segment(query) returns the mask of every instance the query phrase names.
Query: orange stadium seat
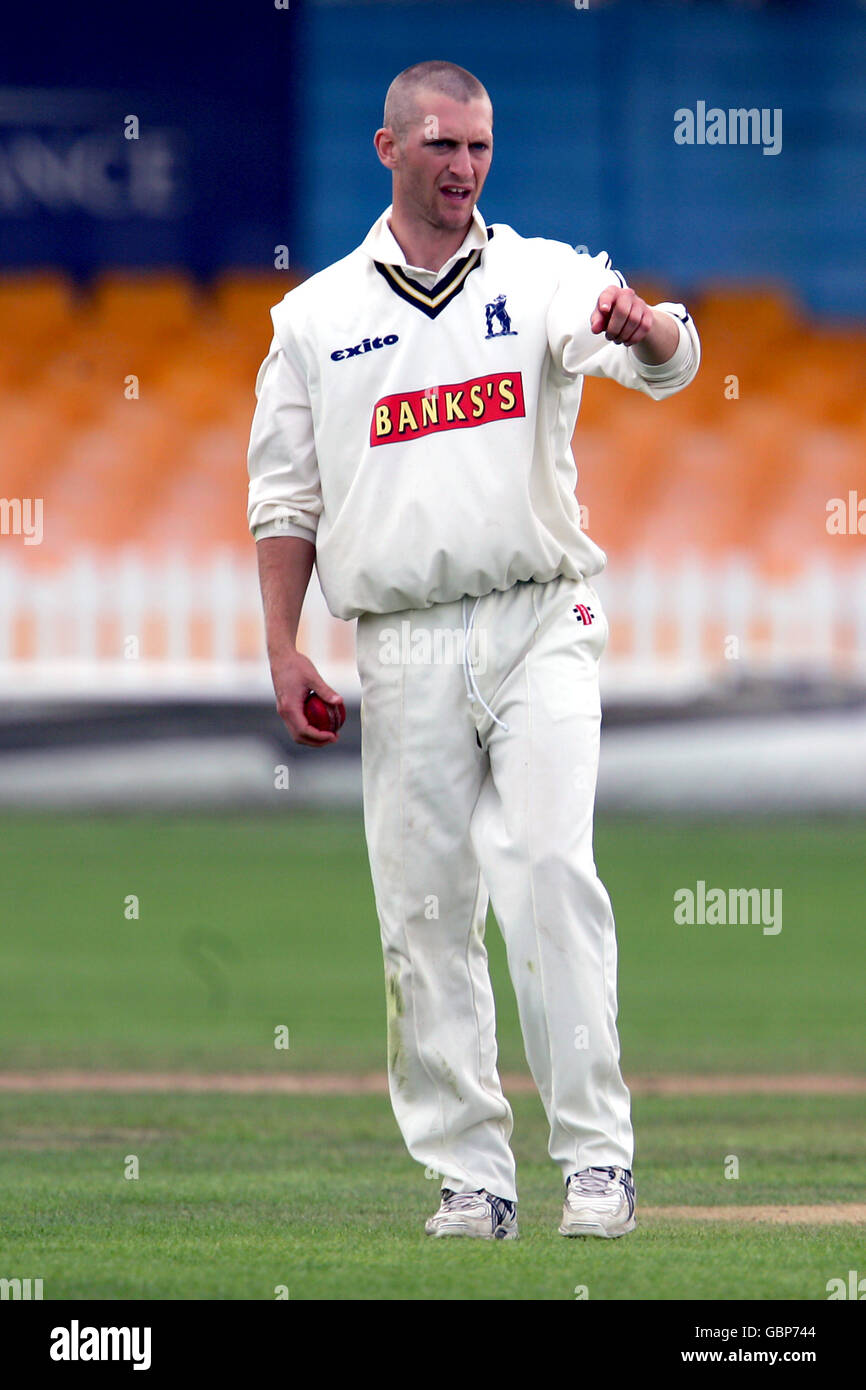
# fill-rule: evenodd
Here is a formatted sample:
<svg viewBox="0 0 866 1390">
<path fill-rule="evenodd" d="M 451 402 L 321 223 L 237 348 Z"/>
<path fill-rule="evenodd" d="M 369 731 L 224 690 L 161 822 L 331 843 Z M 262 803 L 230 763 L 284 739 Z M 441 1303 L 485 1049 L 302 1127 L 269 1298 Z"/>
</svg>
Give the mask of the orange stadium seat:
<svg viewBox="0 0 866 1390">
<path fill-rule="evenodd" d="M 68 430 L 61 419 L 46 413 L 44 400 L 37 392 L 8 399 L 0 398 L 0 458 L 2 465 L 0 472 L 0 491 L 5 497 L 44 496 L 56 471 Z"/>
<path fill-rule="evenodd" d="M 160 496 L 180 459 L 184 459 L 191 449 L 182 422 L 168 410 L 139 401 L 118 403 L 93 425 L 72 436 L 45 502 L 62 524 L 63 535 L 71 547 L 82 544 L 111 547 L 136 539 L 149 513 L 160 506 Z"/>
<path fill-rule="evenodd" d="M 607 428 L 579 427 L 574 440 L 574 451 L 578 469 L 578 499 L 585 510 L 584 527 L 603 548 L 612 547 L 619 553 L 626 553 L 638 546 L 645 533 L 648 520 L 665 485 L 667 472 L 666 441 L 649 407 L 644 418 L 630 416 L 628 422 L 611 423 Z"/>
<path fill-rule="evenodd" d="M 260 333 L 263 321 L 266 328 L 269 323 L 269 310 L 281 300 L 287 292 L 300 281 L 289 272 L 271 272 L 231 271 L 217 279 L 212 290 L 212 301 L 217 313 L 225 324 L 242 333 Z"/>
<path fill-rule="evenodd" d="M 0 386 L 28 389 L 54 353 L 64 349 L 77 326 L 76 299 L 70 282 L 63 275 L 47 272 L 0 277 Z"/>
<path fill-rule="evenodd" d="M 254 381 L 256 370 L 267 352 L 273 333 L 270 311 L 298 281 L 290 272 L 244 272 L 234 271 L 223 276 L 214 283 L 210 298 L 214 331 L 223 334 L 230 347 L 239 372 Z"/>
<path fill-rule="evenodd" d="M 165 342 L 176 341 L 178 335 L 184 335 L 194 326 L 198 308 L 198 296 L 191 279 L 180 273 L 143 274 L 106 272 L 95 281 L 88 306 L 93 320 L 100 329 L 121 336 L 154 336 Z"/>
<path fill-rule="evenodd" d="M 717 384 L 720 400 L 725 400 L 724 392 L 727 381 L 736 376 L 736 388 L 741 399 L 770 389 L 782 363 L 803 335 L 803 325 L 793 301 L 781 290 L 744 286 L 709 290 L 700 297 L 694 308 L 695 320 L 701 335 L 703 352 L 702 375 Z"/>
<path fill-rule="evenodd" d="M 0 452 L 3 495 L 45 498 L 45 554 L 58 558 L 86 544 L 110 551 L 132 543 L 160 552 L 176 549 L 204 556 L 219 545 L 248 554 L 245 459 L 254 402 L 254 374 L 271 341 L 269 310 L 296 281 L 290 273 L 233 271 L 201 291 L 183 274 L 106 273 L 83 295 L 54 273 L 0 277 Z M 866 498 L 866 334 L 853 327 L 817 327 L 800 315 L 785 292 L 747 286 L 714 286 L 691 304 L 703 343 L 702 371 L 689 390 L 659 405 L 603 381 L 588 380 L 574 446 L 579 472 L 578 494 L 591 535 L 614 557 L 642 553 L 670 560 L 688 550 L 719 557 L 745 550 L 779 574 L 811 552 L 847 560 L 863 543 L 856 535 L 835 537 L 826 531 L 827 501 L 854 491 Z M 671 294 L 669 288 L 635 277 L 635 285 L 655 303 Z M 139 377 L 139 400 L 124 399 L 125 377 Z M 725 380 L 737 376 L 737 398 L 726 399 Z"/>
<path fill-rule="evenodd" d="M 225 417 L 235 406 L 239 395 L 245 395 L 254 404 L 253 385 L 248 381 L 238 380 L 234 363 L 203 345 L 201 350 L 178 359 L 174 357 L 166 361 L 154 384 L 157 400 L 166 403 L 191 425 L 206 429 L 213 421 Z M 252 405 L 249 411 L 250 420 L 252 416 Z"/>
<path fill-rule="evenodd" d="M 17 275 L 7 275 L 0 279 L 0 329 L 4 337 L 14 335 L 18 342 L 47 344 L 50 340 L 62 337 L 71 326 L 75 312 L 75 296 L 70 282 L 62 274 L 51 272 L 36 272 Z"/>
<path fill-rule="evenodd" d="M 846 337 L 816 333 L 810 336 L 806 351 L 793 351 L 773 383 L 774 392 L 785 401 L 792 414 L 798 417 L 805 415 L 813 420 L 855 425 L 861 419 L 866 392 L 866 344 Z"/>
<path fill-rule="evenodd" d="M 761 552 L 764 563 L 778 574 L 794 574 L 804 561 L 819 555 L 831 563 L 846 565 L 862 552 L 863 538 L 855 532 L 832 533 L 828 528 L 828 506 L 836 499 L 842 506 L 847 521 L 849 491 L 859 492 L 856 481 L 860 480 L 859 497 L 866 496 L 862 451 L 848 431 L 823 427 L 805 430 L 791 451 L 797 456 L 798 465 L 794 486 L 767 520 L 761 534 Z"/>
<path fill-rule="evenodd" d="M 699 323 L 767 341 L 779 338 L 792 331 L 800 321 L 800 314 L 791 296 L 782 288 L 769 288 L 762 282 L 754 286 L 744 284 L 706 287 L 698 298 L 695 309 L 695 318 Z"/>
<path fill-rule="evenodd" d="M 672 444 L 664 490 L 645 530 L 645 551 L 674 560 L 682 553 L 697 553 L 706 557 L 741 548 L 748 533 L 736 485 L 731 478 L 731 448 L 719 431 L 697 428 L 681 432 Z"/>
</svg>

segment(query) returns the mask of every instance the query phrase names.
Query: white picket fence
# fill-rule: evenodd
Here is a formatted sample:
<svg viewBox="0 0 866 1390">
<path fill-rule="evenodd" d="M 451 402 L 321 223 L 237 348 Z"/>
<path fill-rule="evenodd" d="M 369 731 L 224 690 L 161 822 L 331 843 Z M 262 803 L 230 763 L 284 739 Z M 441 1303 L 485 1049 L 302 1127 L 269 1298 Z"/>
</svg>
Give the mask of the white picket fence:
<svg viewBox="0 0 866 1390">
<path fill-rule="evenodd" d="M 107 695 L 126 692 L 139 697 L 185 694 L 223 698 L 270 694 L 254 560 L 223 552 L 198 561 L 178 557 L 159 565 L 131 551 L 114 557 L 82 553 L 61 568 L 48 570 L 32 562 L 26 552 L 0 551 L 0 659 L 6 696 Z M 842 570 L 817 559 L 804 563 L 793 580 L 768 582 L 744 558 L 713 564 L 689 557 L 667 571 L 650 562 L 613 563 L 594 582 L 611 623 L 612 637 L 603 666 L 606 692 L 660 697 L 748 673 L 866 681 L 866 560 Z M 299 641 L 326 678 L 350 698 L 358 694 L 353 625 L 332 619 L 314 577 L 305 607 Z"/>
</svg>

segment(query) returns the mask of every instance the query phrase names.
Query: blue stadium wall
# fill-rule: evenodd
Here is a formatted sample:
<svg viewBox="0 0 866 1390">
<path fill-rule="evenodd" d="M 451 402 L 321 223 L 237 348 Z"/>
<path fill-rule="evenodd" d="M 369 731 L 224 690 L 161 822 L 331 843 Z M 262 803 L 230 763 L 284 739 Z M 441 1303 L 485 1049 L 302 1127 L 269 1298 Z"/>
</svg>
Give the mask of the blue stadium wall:
<svg viewBox="0 0 866 1390">
<path fill-rule="evenodd" d="M 814 309 L 832 314 L 866 314 L 866 12 L 861 5 L 789 1 L 764 8 L 646 0 L 576 9 L 573 3 L 437 3 L 429 4 L 320 4 L 308 9 L 309 37 L 302 110 L 310 158 L 304 165 L 299 191 L 307 216 L 299 229 L 298 258 L 317 269 L 353 247 L 389 200 L 388 180 L 370 145 L 388 82 L 403 67 L 425 58 L 444 57 L 471 69 L 489 88 L 495 111 L 495 159 L 480 207 L 488 221 L 508 222 L 524 235 L 541 235 L 606 250 L 626 273 L 648 273 L 668 280 L 685 293 L 707 279 L 783 279 Z M 752 146 L 684 146 L 674 142 L 674 111 L 704 100 L 708 107 L 782 108 L 783 143 L 777 156 Z"/>
<path fill-rule="evenodd" d="M 675 0 L 589 0 L 586 10 L 567 0 L 386 4 L 288 0 L 288 8 L 236 0 L 191 8 L 156 0 L 141 8 L 94 3 L 14 8 L 5 19 L 0 64 L 0 266 L 60 264 L 83 276 L 102 265 L 181 265 L 205 277 L 226 264 L 273 267 L 274 246 L 287 244 L 293 267 L 315 271 L 354 247 L 389 199 L 388 180 L 371 147 L 388 81 L 403 67 L 424 57 L 447 57 L 474 70 L 492 92 L 497 156 L 481 206 L 488 221 L 507 221 L 521 231 L 607 249 L 623 271 L 665 279 L 685 295 L 707 280 L 785 280 L 816 313 L 866 316 L 866 9 L 854 0 L 747 5 Z M 706 106 L 782 109 L 782 150 L 765 156 L 760 146 L 685 146 L 674 143 L 674 112 Z M 123 116 L 135 111 L 151 145 L 132 152 L 121 134 Z M 153 195 L 140 169 L 154 173 Z"/>
<path fill-rule="evenodd" d="M 102 266 L 185 266 L 204 277 L 227 265 L 274 265 L 274 245 L 289 243 L 298 204 L 293 181 L 298 166 L 294 139 L 300 51 L 294 12 L 235 0 L 189 6 L 174 0 L 152 0 L 130 6 L 93 0 L 78 6 L 47 0 L 37 5 L 6 7 L 0 44 L 0 265 L 59 265 L 84 278 Z M 128 126 L 127 117 L 137 117 L 138 132 Z"/>
</svg>

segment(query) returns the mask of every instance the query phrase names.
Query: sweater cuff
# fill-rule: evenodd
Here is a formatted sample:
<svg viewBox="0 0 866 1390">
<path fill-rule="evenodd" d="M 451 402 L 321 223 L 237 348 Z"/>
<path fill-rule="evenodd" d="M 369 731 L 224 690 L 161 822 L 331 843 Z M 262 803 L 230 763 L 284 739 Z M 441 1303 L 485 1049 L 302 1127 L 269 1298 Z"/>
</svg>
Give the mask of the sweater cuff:
<svg viewBox="0 0 866 1390">
<path fill-rule="evenodd" d="M 276 519 L 258 524 L 253 529 L 253 535 L 256 542 L 266 538 L 277 537 L 294 537 L 306 540 L 315 545 L 316 539 L 316 531 L 282 519 Z"/>
<path fill-rule="evenodd" d="M 662 384 L 684 375 L 691 366 L 693 358 L 693 349 L 690 337 L 682 320 L 673 314 L 668 314 L 678 325 L 679 341 L 673 355 L 662 364 L 646 364 L 630 349 L 632 359 L 636 372 L 647 381 Z"/>
</svg>

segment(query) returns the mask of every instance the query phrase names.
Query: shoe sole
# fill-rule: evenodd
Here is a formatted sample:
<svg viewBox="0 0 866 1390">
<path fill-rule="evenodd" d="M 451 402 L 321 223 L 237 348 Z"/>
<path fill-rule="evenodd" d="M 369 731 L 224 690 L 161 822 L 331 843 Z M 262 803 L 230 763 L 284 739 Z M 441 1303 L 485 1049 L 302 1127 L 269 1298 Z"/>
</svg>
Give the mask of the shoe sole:
<svg viewBox="0 0 866 1390">
<path fill-rule="evenodd" d="M 425 1228 L 425 1233 L 435 1239 L 442 1238 L 464 1238 L 503 1241 L 501 1240 L 518 1240 L 519 1236 L 516 1229 L 509 1230 L 501 1226 L 493 1234 L 485 1234 L 458 1227 L 441 1227 L 431 1231 Z"/>
<path fill-rule="evenodd" d="M 563 1224 L 558 1228 L 558 1233 L 565 1237 L 592 1237 L 610 1239 L 614 1239 L 631 1232 L 636 1228 L 636 1220 L 634 1216 L 620 1229 L 608 1229 L 599 1223 L 588 1223 L 574 1224 L 567 1227 Z"/>
</svg>

